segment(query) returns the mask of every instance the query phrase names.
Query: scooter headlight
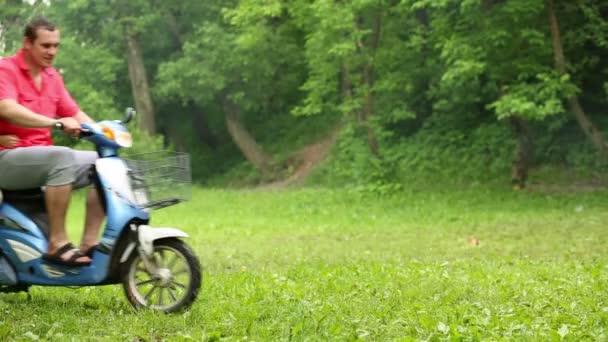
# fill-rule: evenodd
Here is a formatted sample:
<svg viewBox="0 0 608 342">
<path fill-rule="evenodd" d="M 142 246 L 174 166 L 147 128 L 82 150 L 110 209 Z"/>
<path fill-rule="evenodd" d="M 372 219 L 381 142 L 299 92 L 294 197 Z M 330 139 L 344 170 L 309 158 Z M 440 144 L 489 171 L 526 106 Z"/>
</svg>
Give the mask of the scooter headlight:
<svg viewBox="0 0 608 342">
<path fill-rule="evenodd" d="M 119 146 L 127 148 L 132 146 L 132 138 L 130 133 L 128 132 L 123 132 L 115 131 L 115 140 L 116 142 Z"/>
<path fill-rule="evenodd" d="M 110 128 L 106 126 L 101 126 L 101 129 L 105 137 L 109 139 L 110 140 L 115 140 L 115 138 L 114 131 Z"/>
<path fill-rule="evenodd" d="M 105 137 L 110 140 L 115 141 L 119 146 L 124 147 L 132 147 L 132 138 L 130 132 L 118 131 L 106 126 L 101 126 L 101 129 Z"/>
</svg>

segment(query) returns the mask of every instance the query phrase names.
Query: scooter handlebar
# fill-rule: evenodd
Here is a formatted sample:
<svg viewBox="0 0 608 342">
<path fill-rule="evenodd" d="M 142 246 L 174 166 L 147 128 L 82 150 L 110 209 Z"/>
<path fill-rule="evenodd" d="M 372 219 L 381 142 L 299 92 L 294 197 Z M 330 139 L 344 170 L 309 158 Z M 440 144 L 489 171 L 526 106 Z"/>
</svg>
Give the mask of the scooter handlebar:
<svg viewBox="0 0 608 342">
<path fill-rule="evenodd" d="M 91 129 L 83 127 L 82 126 L 80 132 L 79 136 L 80 138 L 85 137 L 91 136 L 95 134 L 94 133 Z"/>
<path fill-rule="evenodd" d="M 86 127 L 86 124 L 81 124 L 81 127 L 80 132 L 77 137 L 78 138 L 87 137 L 93 135 L 94 133 L 90 128 Z M 54 125 L 54 129 L 61 130 L 62 132 L 64 128 L 64 124 L 63 123 L 58 121 Z"/>
</svg>

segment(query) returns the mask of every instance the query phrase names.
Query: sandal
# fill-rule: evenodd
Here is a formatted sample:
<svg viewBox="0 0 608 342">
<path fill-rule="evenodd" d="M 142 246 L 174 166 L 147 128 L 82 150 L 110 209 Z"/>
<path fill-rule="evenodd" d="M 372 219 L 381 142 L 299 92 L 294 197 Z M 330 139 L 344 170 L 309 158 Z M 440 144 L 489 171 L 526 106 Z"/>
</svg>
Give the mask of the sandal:
<svg viewBox="0 0 608 342">
<path fill-rule="evenodd" d="M 83 254 L 70 243 L 68 242 L 60 248 L 53 254 L 47 254 L 43 255 L 42 259 L 49 262 L 60 265 L 69 266 L 85 266 L 90 265 L 91 261 L 75 261 L 78 259 L 86 255 Z M 73 252 L 72 256 L 66 260 L 61 258 L 61 256 L 70 251 L 74 251 Z"/>
<path fill-rule="evenodd" d="M 97 244 L 90 247 L 85 251 L 81 251 L 81 252 L 83 255 L 88 257 L 91 258 L 93 257 L 93 254 L 98 247 L 99 245 Z"/>
</svg>

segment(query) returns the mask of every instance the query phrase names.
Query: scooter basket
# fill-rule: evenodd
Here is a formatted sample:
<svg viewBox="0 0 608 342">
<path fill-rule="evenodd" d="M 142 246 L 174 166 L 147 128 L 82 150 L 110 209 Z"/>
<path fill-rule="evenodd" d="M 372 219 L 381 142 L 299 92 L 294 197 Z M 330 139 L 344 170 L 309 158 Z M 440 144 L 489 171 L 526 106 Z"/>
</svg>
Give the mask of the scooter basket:
<svg viewBox="0 0 608 342">
<path fill-rule="evenodd" d="M 145 208 L 158 209 L 191 199 L 191 174 L 190 159 L 189 154 L 169 151 L 157 151 L 129 156 L 124 159 L 129 169 L 128 173 L 135 201 L 140 207 Z"/>
</svg>

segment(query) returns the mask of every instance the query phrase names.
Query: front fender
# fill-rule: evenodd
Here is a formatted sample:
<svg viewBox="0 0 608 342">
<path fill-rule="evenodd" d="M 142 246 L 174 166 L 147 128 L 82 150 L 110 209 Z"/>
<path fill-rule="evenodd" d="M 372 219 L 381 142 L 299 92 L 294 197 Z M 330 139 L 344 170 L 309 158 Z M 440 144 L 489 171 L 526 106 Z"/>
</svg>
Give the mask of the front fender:
<svg viewBox="0 0 608 342">
<path fill-rule="evenodd" d="M 186 238 L 190 236 L 186 233 L 176 228 L 164 227 L 153 227 L 146 225 L 137 225 L 138 243 L 145 255 L 152 255 L 153 251 L 153 245 L 155 240 L 174 237 L 177 238 Z M 136 246 L 136 242 L 131 242 L 125 250 L 120 260 L 121 263 L 126 261 Z M 132 229 L 136 227 L 132 226 Z"/>
</svg>

